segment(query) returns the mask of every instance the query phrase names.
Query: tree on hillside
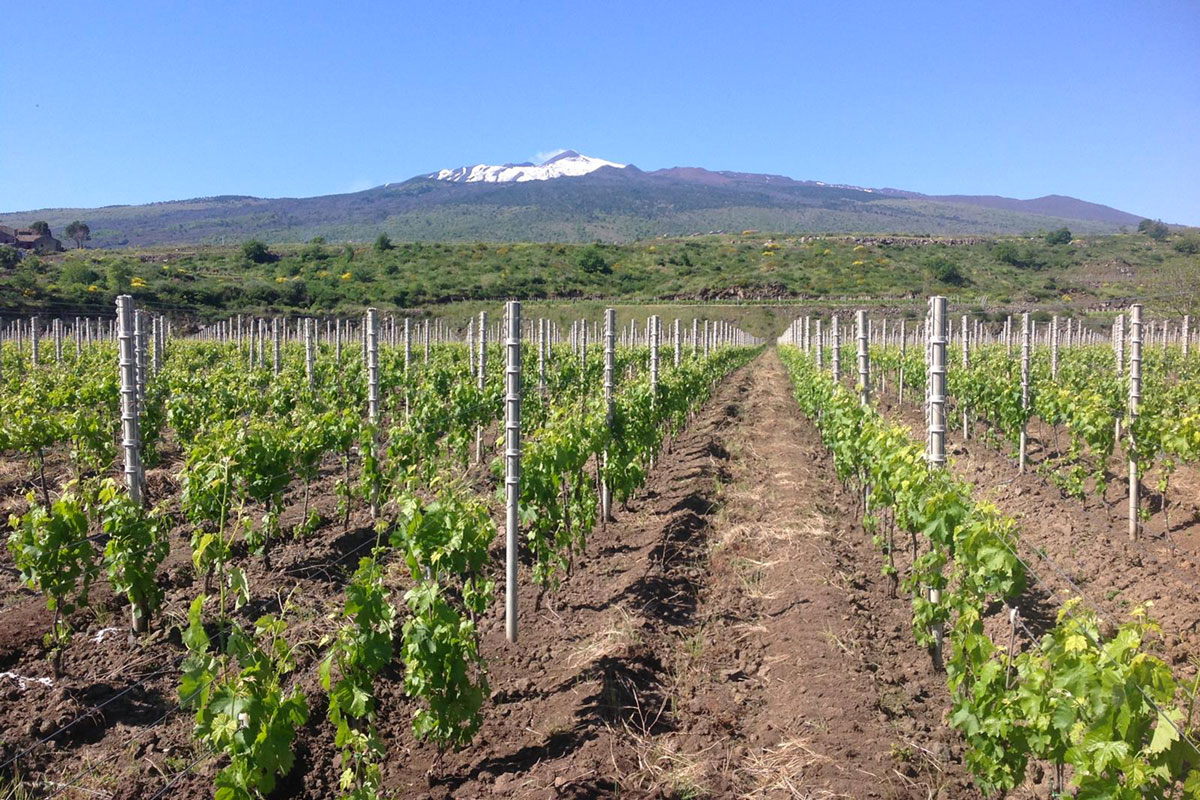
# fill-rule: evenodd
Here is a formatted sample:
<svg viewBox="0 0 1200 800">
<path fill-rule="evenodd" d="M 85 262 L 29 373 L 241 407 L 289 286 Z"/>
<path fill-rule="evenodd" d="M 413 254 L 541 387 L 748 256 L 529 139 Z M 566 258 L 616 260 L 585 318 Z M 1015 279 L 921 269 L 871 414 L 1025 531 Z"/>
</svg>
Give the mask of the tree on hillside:
<svg viewBox="0 0 1200 800">
<path fill-rule="evenodd" d="M 244 243 L 242 247 L 243 256 L 249 261 L 256 264 L 262 264 L 269 263 L 274 260 L 274 257 L 265 244 L 258 240 L 251 240 Z"/>
<path fill-rule="evenodd" d="M 1162 241 L 1167 237 L 1169 230 L 1167 226 L 1160 220 L 1143 219 L 1138 226 L 1138 232 L 1146 234 L 1151 238 L 1157 241 Z"/>
<path fill-rule="evenodd" d="M 1166 306 L 1178 315 L 1200 315 L 1200 259 L 1191 258 L 1169 260 L 1156 268 L 1157 280 L 1164 291 Z"/>
<path fill-rule="evenodd" d="M 596 244 L 592 244 L 578 251 L 576 258 L 578 265 L 585 273 L 594 274 L 611 274 L 612 270 L 606 259 L 600 246 Z"/>
<path fill-rule="evenodd" d="M 393 249 L 394 246 L 389 236 L 385 233 L 380 233 L 374 243 L 374 249 L 378 252 L 385 252 Z"/>
<path fill-rule="evenodd" d="M 1045 238 L 1047 243 L 1051 245 L 1062 245 L 1069 244 L 1072 239 L 1072 235 L 1069 229 L 1064 227 L 1047 233 Z"/>
<path fill-rule="evenodd" d="M 66 227 L 65 232 L 67 236 L 75 241 L 78 249 L 81 248 L 84 241 L 90 240 L 90 227 L 85 223 L 77 220 L 72 222 Z"/>
<path fill-rule="evenodd" d="M 1173 247 L 1177 252 L 1189 255 L 1195 255 L 1200 254 L 1200 231 L 1191 231 L 1181 235 L 1173 244 Z"/>
<path fill-rule="evenodd" d="M 0 269 L 13 269 L 21 263 L 21 255 L 20 251 L 13 247 L 6 245 L 0 245 Z"/>
<path fill-rule="evenodd" d="M 944 255 L 938 254 L 928 259 L 926 263 L 932 277 L 939 282 L 955 286 L 963 286 L 967 281 L 958 264 Z"/>
<path fill-rule="evenodd" d="M 51 229 L 48 223 L 44 221 L 35 221 L 28 227 L 32 230 L 40 235 L 51 235 Z"/>
</svg>

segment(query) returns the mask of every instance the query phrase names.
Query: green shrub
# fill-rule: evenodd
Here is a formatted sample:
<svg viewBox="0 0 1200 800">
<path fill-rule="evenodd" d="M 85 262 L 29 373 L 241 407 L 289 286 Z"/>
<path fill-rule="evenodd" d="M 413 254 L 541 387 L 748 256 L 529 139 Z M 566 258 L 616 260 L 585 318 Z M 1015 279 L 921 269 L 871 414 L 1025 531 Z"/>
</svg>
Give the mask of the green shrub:
<svg viewBox="0 0 1200 800">
<path fill-rule="evenodd" d="M 258 240 L 250 240 L 242 245 L 242 253 L 244 258 L 251 263 L 260 264 L 271 263 L 275 258 L 264 243 Z"/>
<path fill-rule="evenodd" d="M 957 286 L 963 286 L 967 281 L 958 264 L 946 256 L 938 254 L 928 259 L 926 265 L 933 279 L 948 285 Z"/>
<path fill-rule="evenodd" d="M 1045 239 L 1048 245 L 1062 245 L 1069 244 L 1072 239 L 1072 235 L 1069 229 L 1063 227 L 1046 234 Z"/>
<path fill-rule="evenodd" d="M 1160 220 L 1143 219 L 1138 226 L 1138 232 L 1144 234 L 1157 241 L 1162 241 L 1169 235 L 1169 228 Z"/>
<path fill-rule="evenodd" d="M 578 251 L 576 262 L 585 273 L 594 274 L 611 274 L 612 270 L 599 245 L 593 244 Z"/>
<path fill-rule="evenodd" d="M 13 247 L 6 245 L 0 245 L 0 269 L 15 269 L 17 265 L 21 263 L 21 255 L 20 251 Z"/>
</svg>

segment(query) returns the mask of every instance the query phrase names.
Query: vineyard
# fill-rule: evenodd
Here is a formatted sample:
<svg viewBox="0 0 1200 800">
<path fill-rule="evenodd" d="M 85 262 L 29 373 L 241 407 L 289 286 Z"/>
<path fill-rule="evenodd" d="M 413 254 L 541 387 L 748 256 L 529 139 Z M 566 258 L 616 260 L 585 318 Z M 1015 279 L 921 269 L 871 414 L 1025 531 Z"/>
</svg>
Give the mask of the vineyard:
<svg viewBox="0 0 1200 800">
<path fill-rule="evenodd" d="M 771 347 L 731 324 L 618 318 L 613 311 L 563 330 L 509 302 L 500 321 L 482 314 L 463 327 L 432 319 L 242 319 L 186 330 L 119 297 L 115 317 L 12 321 L 0 341 L 0 502 L 10 523 L 0 585 L 0 798 L 636 796 L 1200 798 L 1200 639 L 1196 563 L 1200 556 L 1200 362 L 1189 320 L 1148 323 L 1137 305 L 1109 331 L 1013 318 L 1001 328 L 950 316 L 943 298 L 932 298 L 926 321 L 798 318 Z"/>
<path fill-rule="evenodd" d="M 1200 454 L 1200 381 L 1191 351 L 1188 317 L 1172 336 L 1168 323 L 1159 323 L 1158 336 L 1143 322 L 1141 306 L 1118 318 L 1108 342 L 1096 343 L 1096 332 L 1045 325 L 1042 344 L 1028 314 L 993 337 L 963 316 L 955 339 L 943 298 L 932 298 L 924 330 L 914 337 L 857 313 L 850 345 L 843 348 L 839 321 L 834 317 L 828 346 L 807 318 L 785 333 L 785 357 L 801 408 L 816 421 L 841 478 L 861 492 L 860 515 L 880 554 L 881 574 L 911 599 L 914 637 L 945 670 L 952 703 L 948 721 L 965 738 L 965 761 L 982 789 L 1006 793 L 1025 785 L 1031 765 L 1044 762 L 1054 769 L 1050 789 L 1083 797 L 1194 797 L 1200 790 L 1200 756 L 1194 715 L 1197 690 L 1195 544 L 1191 530 L 1197 519 L 1194 471 Z M 1104 496 L 1115 476 L 1126 482 L 1128 548 L 1100 539 L 1107 524 L 1090 530 L 1092 546 L 1075 540 L 1051 557 L 1047 545 L 1023 546 L 1021 526 L 947 466 L 947 433 L 960 423 L 964 444 L 974 431 L 994 446 L 1008 445 L 1020 474 L 1030 468 L 1030 427 L 1037 420 L 1043 437 L 1037 470 L 1066 497 Z M 1085 555 L 1124 560 L 1123 575 L 1108 586 L 1079 571 Z M 1151 472 L 1162 528 L 1155 547 L 1147 547 L 1143 479 Z M 1169 497 L 1172 475 L 1187 473 L 1183 497 Z M 924 403 L 906 410 L 902 400 L 906 387 Z M 1113 455 L 1119 445 L 1126 468 L 1122 477 Z M 1172 501 L 1177 509 L 1175 530 L 1169 524 Z M 914 429 L 927 431 L 923 443 L 912 435 Z M 1153 621 L 1162 609 L 1166 626 Z"/>
</svg>

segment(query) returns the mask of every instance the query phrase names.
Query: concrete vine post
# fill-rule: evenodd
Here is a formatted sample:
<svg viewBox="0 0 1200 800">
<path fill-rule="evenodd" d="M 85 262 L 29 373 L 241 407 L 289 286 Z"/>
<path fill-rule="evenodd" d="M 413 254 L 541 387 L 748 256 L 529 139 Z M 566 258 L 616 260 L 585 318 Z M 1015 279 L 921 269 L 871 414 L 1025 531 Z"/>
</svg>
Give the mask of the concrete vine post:
<svg viewBox="0 0 1200 800">
<path fill-rule="evenodd" d="M 273 373 L 277 378 L 280 373 L 281 365 L 281 342 L 280 319 L 276 316 L 272 321 L 273 359 Z"/>
<path fill-rule="evenodd" d="M 841 346 L 840 327 L 838 315 L 834 314 L 831 320 L 831 368 L 832 378 L 835 383 L 840 382 L 841 378 Z"/>
<path fill-rule="evenodd" d="M 405 317 L 403 325 L 403 339 L 404 371 L 405 376 L 409 374 L 412 358 L 412 339 L 411 320 L 409 317 Z"/>
<path fill-rule="evenodd" d="M 377 313 L 375 308 L 367 308 L 364 331 L 367 339 L 368 415 L 369 422 L 373 425 L 378 424 L 379 414 L 378 346 L 377 321 Z"/>
<path fill-rule="evenodd" d="M 257 365 L 260 370 L 265 367 L 266 347 L 266 321 L 262 318 L 258 318 L 258 353 Z"/>
<path fill-rule="evenodd" d="M 1023 474 L 1026 468 L 1027 458 L 1028 425 L 1027 420 L 1030 403 L 1030 368 L 1031 338 L 1030 313 L 1025 311 L 1022 315 L 1021 368 L 1020 374 L 1021 384 L 1021 407 L 1023 412 L 1019 443 L 1019 472 Z"/>
<path fill-rule="evenodd" d="M 816 366 L 819 373 L 823 368 L 823 360 L 824 356 L 823 349 L 823 320 L 819 318 L 816 321 L 815 341 L 816 339 Z"/>
<path fill-rule="evenodd" d="M 486 376 L 487 338 L 487 311 L 480 311 L 478 325 L 478 338 L 477 388 L 482 392 L 485 388 Z M 482 458 L 482 426 L 477 426 L 476 431 L 475 454 L 475 463 L 479 463 Z"/>
<path fill-rule="evenodd" d="M 926 375 L 930 375 L 932 368 L 932 346 L 933 332 L 932 297 L 927 303 L 927 313 L 924 320 L 924 363 Z M 932 380 L 925 380 L 925 395 L 923 407 L 927 432 L 926 451 L 928 455 L 930 447 L 928 435 L 928 431 L 931 421 L 932 407 L 931 403 L 932 389 Z"/>
<path fill-rule="evenodd" d="M 161 368 L 160 357 L 160 340 L 162 325 L 162 318 L 156 315 L 152 317 L 152 340 L 153 346 L 151 349 L 151 370 L 153 374 L 158 374 Z"/>
<path fill-rule="evenodd" d="M 857 362 L 858 370 L 858 385 L 860 401 L 863 406 L 868 406 L 870 402 L 869 356 L 867 342 L 868 331 L 867 333 L 868 320 L 866 310 L 858 310 L 856 315 Z"/>
<path fill-rule="evenodd" d="M 257 346 L 257 335 L 258 327 L 255 319 L 251 318 L 249 325 L 249 338 L 248 361 L 248 368 L 252 371 L 256 368 Z"/>
<path fill-rule="evenodd" d="M 133 311 L 134 319 L 134 335 L 138 409 L 140 414 L 144 410 L 146 383 L 146 338 L 145 313 L 140 310 Z"/>
<path fill-rule="evenodd" d="M 30 325 L 31 349 L 31 367 L 35 368 L 39 366 L 40 326 L 39 316 L 35 315 L 31 318 Z"/>
<path fill-rule="evenodd" d="M 138 386 L 136 360 L 136 336 L 133 303 L 131 295 L 120 295 L 117 299 L 117 324 L 122 431 L 125 481 L 131 500 L 140 505 L 142 501 L 143 474 L 140 453 L 140 440 Z"/>
<path fill-rule="evenodd" d="M 1052 317 L 1050 337 L 1051 341 L 1051 376 L 1052 380 L 1056 380 L 1059 366 L 1059 319 L 1057 315 Z"/>
<path fill-rule="evenodd" d="M 537 348 L 538 346 L 538 360 L 537 364 L 538 372 L 538 387 L 539 395 L 544 403 L 546 400 L 546 355 L 548 332 L 545 318 L 539 318 L 537 328 L 538 326 Z"/>
<path fill-rule="evenodd" d="M 1182 343 L 1182 355 L 1185 360 L 1190 356 L 1190 315 L 1184 315 L 1182 323 L 1181 335 Z"/>
<path fill-rule="evenodd" d="M 610 431 L 614 420 L 615 364 L 615 338 L 616 316 L 615 309 L 609 308 L 604 311 L 604 361 L 603 390 L 606 418 L 606 425 Z M 601 479 L 601 518 L 605 525 L 611 520 L 611 492 L 607 479 Z M 606 472 L 608 465 L 608 452 L 606 448 L 602 456 L 602 472 Z"/>
<path fill-rule="evenodd" d="M 365 359 L 368 383 L 368 417 L 370 425 L 374 427 L 378 425 L 380 417 L 378 330 L 378 317 L 376 308 L 367 308 L 363 329 L 363 338 L 366 345 L 365 352 Z M 379 514 L 378 487 L 373 485 L 370 502 L 372 518 L 377 519 Z M 373 450 L 377 448 L 378 434 L 373 432 L 371 446 Z"/>
<path fill-rule="evenodd" d="M 935 296 L 930 299 L 930 316 L 929 427 L 927 460 L 931 468 L 939 468 L 945 466 L 946 402 L 947 374 L 947 299 L 943 296 Z M 941 669 L 944 631 L 940 623 L 933 626 L 935 668 Z M 940 602 L 940 589 L 929 588 L 929 603 L 936 604 Z"/>
<path fill-rule="evenodd" d="M 904 394 L 904 363 L 907 347 L 906 320 L 900 319 L 899 337 L 900 355 L 900 364 L 898 372 L 897 386 L 898 394 L 898 403 L 902 405 Z"/>
<path fill-rule="evenodd" d="M 1130 311 L 1131 334 L 1130 341 L 1128 418 L 1129 435 L 1127 448 L 1129 453 L 1128 500 L 1129 528 L 1129 536 L 1131 540 L 1137 540 L 1140 530 L 1139 509 L 1139 496 L 1140 492 L 1138 468 L 1135 452 L 1134 427 L 1140 408 L 1142 384 L 1142 350 L 1143 346 L 1142 315 L 1142 304 L 1132 304 Z"/>
<path fill-rule="evenodd" d="M 468 319 L 465 337 L 467 348 L 469 372 L 472 377 L 476 377 L 475 350 L 474 318 Z"/>
<path fill-rule="evenodd" d="M 673 325 L 673 346 L 674 350 L 673 357 L 673 365 L 676 369 L 681 365 L 682 347 L 681 332 L 679 319 L 675 318 Z"/>
<path fill-rule="evenodd" d="M 659 373 L 659 347 L 658 324 L 658 316 L 654 315 L 648 319 L 648 339 L 650 347 L 650 371 L 652 403 L 657 403 L 657 397 Z"/>
<path fill-rule="evenodd" d="M 315 384 L 314 375 L 315 362 L 314 361 L 314 348 L 313 333 L 314 321 L 310 318 L 303 319 L 304 327 L 305 363 L 306 376 L 309 389 L 312 390 Z"/>
<path fill-rule="evenodd" d="M 143 504 L 144 474 L 140 451 L 141 447 L 137 368 L 136 313 L 133 308 L 131 295 L 122 295 L 117 298 L 117 325 L 122 437 L 125 481 L 130 499 L 139 506 Z M 143 608 L 134 602 L 131 607 L 131 625 L 134 633 L 143 633 L 147 630 L 148 620 Z"/>
<path fill-rule="evenodd" d="M 405 409 L 405 415 L 407 419 L 411 413 L 410 401 L 411 397 L 409 378 L 412 355 L 412 338 L 411 319 L 406 316 L 403 322 L 403 375 L 405 383 L 404 393 Z"/>
<path fill-rule="evenodd" d="M 579 363 L 580 369 L 580 379 L 582 383 L 586 378 L 586 357 L 588 341 L 588 335 L 586 322 L 580 319 L 578 327 Z"/>
<path fill-rule="evenodd" d="M 521 330 L 519 301 L 507 301 L 507 327 L 505 383 L 506 391 L 505 414 L 505 463 L 506 515 L 506 567 L 505 571 L 506 637 L 510 643 L 516 643 L 518 635 L 518 602 L 517 583 L 519 552 L 519 511 L 521 464 Z"/>
<path fill-rule="evenodd" d="M 698 337 L 699 329 L 699 319 L 693 316 L 692 327 L 692 354 L 693 358 L 697 357 L 699 352 L 699 341 Z"/>
<path fill-rule="evenodd" d="M 962 362 L 962 367 L 964 372 L 969 369 L 970 363 L 970 347 L 968 327 L 968 317 L 964 314 L 961 319 L 962 331 L 961 352 Z M 969 426 L 968 411 L 965 402 L 962 409 L 962 416 L 963 436 L 965 440 L 969 439 Z"/>
</svg>

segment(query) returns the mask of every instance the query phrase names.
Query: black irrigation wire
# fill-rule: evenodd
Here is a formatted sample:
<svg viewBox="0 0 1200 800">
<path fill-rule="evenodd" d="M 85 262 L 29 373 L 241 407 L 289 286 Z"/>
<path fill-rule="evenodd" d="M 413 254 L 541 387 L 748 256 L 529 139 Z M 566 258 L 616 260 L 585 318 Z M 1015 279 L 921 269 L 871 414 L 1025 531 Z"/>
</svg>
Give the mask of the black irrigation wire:
<svg viewBox="0 0 1200 800">
<path fill-rule="evenodd" d="M 1160 719 L 1170 725 L 1177 735 L 1191 747 L 1200 758 L 1200 747 L 1187 736 L 1185 731 L 1181 731 L 1157 703 L 1145 693 L 1139 684 L 1133 683 L 1134 687 L 1147 703 L 1156 710 Z M 1053 589 L 1017 552 L 1004 537 L 996 537 L 1038 583 L 1053 595 Z M 1101 644 L 1092 634 L 1089 629 L 1069 607 L 1063 605 L 1062 609 L 1074 622 L 1079 623 L 1079 628 L 1100 654 L 1108 655 Z M 1111 622 L 1105 618 L 1098 608 L 1093 608 L 1100 621 L 1111 627 Z M 1036 637 L 1031 635 L 1031 639 L 1038 648 L 1044 654 Z M 1021 623 L 1022 627 L 1029 633 L 1028 629 Z M 1086 600 L 1086 596 L 1081 593 L 1081 597 Z M 1109 656 L 1113 663 L 1118 663 Z M 1067 579 L 1069 584 L 1075 585 Z"/>
<path fill-rule="evenodd" d="M 49 796 L 48 800 L 57 796 L 63 792 L 76 787 L 83 780 L 94 773 L 102 766 L 106 765 L 124 754 L 123 748 L 94 763 L 86 769 L 78 773 L 67 783 L 61 783 L 59 789 Z M 198 694 L 205 687 L 201 686 L 188 696 L 180 700 L 176 705 L 169 709 L 153 722 L 143 728 L 141 732 L 127 742 L 126 746 L 139 741 L 176 712 L 180 710 Z"/>
<path fill-rule="evenodd" d="M 105 700 L 97 704 L 81 714 L 73 720 L 35 742 L 0 764 L 0 772 L 38 747 L 48 742 L 78 724 L 89 718 L 113 702 L 137 688 L 144 685 L 149 680 L 177 668 L 178 664 L 174 666 L 161 669 L 146 676 Z"/>
<path fill-rule="evenodd" d="M 1049 555 L 1038 548 L 1031 545 L 1030 549 L 1050 567 L 1070 588 L 1098 613 L 1102 607 L 1086 594 L 1083 589 L 1066 574 Z M 1181 570 L 1173 564 L 1161 561 L 1147 548 L 1140 541 L 1134 543 L 1143 554 L 1153 557 L 1158 564 L 1168 566 L 1188 582 L 1192 581 L 1190 576 L 1185 576 Z"/>
<path fill-rule="evenodd" d="M 1034 553 L 1041 558 L 1086 602 L 1092 607 L 1100 621 L 1109 626 L 1113 625 L 1102 613 L 1099 606 L 1086 595 L 1078 585 L 1062 572 L 1049 556 L 1035 549 Z M 1200 747 L 1187 736 L 1170 718 L 1156 702 L 1145 693 L 1141 686 L 1135 683 L 1134 687 L 1147 703 L 1156 710 L 1161 720 L 1166 722 L 1182 740 L 1186 742 L 1200 758 Z M 1003 536 L 995 536 L 1035 580 L 1053 596 L 1054 588 L 1025 561 Z M 1075 622 L 1079 623 L 1079 628 L 1099 653 L 1106 654 L 1100 642 L 1093 636 L 1088 628 L 1067 606 L 1061 609 Z M 1014 619 L 1023 629 L 1040 652 L 1044 652 L 1037 637 L 1024 625 L 1018 614 Z"/>
<path fill-rule="evenodd" d="M 60 785 L 59 789 L 46 800 L 56 797 L 62 792 L 75 787 L 79 782 L 95 772 L 98 768 L 107 764 L 121 755 L 123 751 L 119 751 L 97 762 L 87 769 L 73 776 L 69 782 Z M 126 746 L 138 741 L 153 729 L 182 708 L 201 691 L 202 687 L 198 687 L 197 690 L 168 710 L 156 720 L 148 725 L 136 736 L 127 742 Z M 375 544 L 376 539 L 369 538 L 353 549 L 335 559 L 332 563 L 336 564 L 362 551 L 366 546 Z M 31 746 L 5 764 L 0 766 L 0 770 L 17 758 L 26 754 L 39 745 L 60 734 L 60 730 Z M 309 670 L 314 671 L 319 669 L 322 659 L 318 658 Z M 175 781 L 200 762 L 197 760 L 185 771 L 176 776 Z M 74 725 L 86 718 L 88 713 L 75 720 L 63 729 Z M 295 681 L 299 682 L 307 673 L 302 673 Z M 180 656 L 176 666 L 184 660 L 185 656 Z M 106 704 L 116 699 L 115 695 L 104 703 Z M 216 756 L 214 752 L 204 758 Z M 121 693 L 132 690 L 132 686 Z M 168 671 L 165 669 L 156 674 Z M 233 627 L 231 622 L 228 627 Z M 155 675 L 150 675 L 146 680 Z"/>
<path fill-rule="evenodd" d="M 1082 588 L 1066 574 L 1049 555 L 1040 548 L 1031 546 L 1030 548 L 1035 555 L 1046 563 L 1056 575 L 1064 581 L 1076 595 L 1080 597 L 1101 616 L 1101 620 L 1111 625 L 1110 621 L 1103 618 L 1101 611 L 1102 607 L 1086 594 Z"/>
<path fill-rule="evenodd" d="M 218 755 L 216 752 L 209 752 L 198 757 L 182 770 L 178 773 L 157 792 L 147 800 L 156 800 L 165 794 L 181 779 L 202 763 L 214 758 Z"/>
<path fill-rule="evenodd" d="M 1030 549 L 1040 558 L 1047 563 L 1056 574 L 1071 587 L 1074 592 L 1082 598 L 1092 607 L 1099 612 L 1102 607 L 1084 592 L 1082 588 L 1067 575 L 1046 552 L 1039 548 L 1031 545 Z M 1145 555 L 1155 559 L 1156 564 L 1168 567 L 1187 583 L 1192 583 L 1192 577 L 1186 575 L 1173 563 L 1163 561 L 1159 559 L 1140 541 L 1134 541 L 1135 546 Z"/>
</svg>

